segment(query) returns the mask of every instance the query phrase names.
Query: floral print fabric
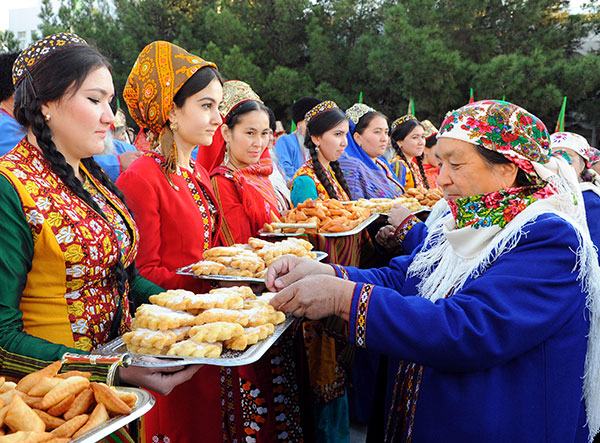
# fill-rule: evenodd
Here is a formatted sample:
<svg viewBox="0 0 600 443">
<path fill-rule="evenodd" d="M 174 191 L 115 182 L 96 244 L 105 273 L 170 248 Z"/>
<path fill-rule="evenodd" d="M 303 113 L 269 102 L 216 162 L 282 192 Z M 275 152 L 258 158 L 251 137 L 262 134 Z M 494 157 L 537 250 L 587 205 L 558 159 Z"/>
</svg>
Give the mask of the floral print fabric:
<svg viewBox="0 0 600 443">
<path fill-rule="evenodd" d="M 456 229 L 471 227 L 477 229 L 496 225 L 503 228 L 522 211 L 533 202 L 544 199 L 556 194 L 555 189 L 549 184 L 524 187 L 509 188 L 494 192 L 467 197 L 450 201 L 448 203 L 456 224 Z"/>
</svg>

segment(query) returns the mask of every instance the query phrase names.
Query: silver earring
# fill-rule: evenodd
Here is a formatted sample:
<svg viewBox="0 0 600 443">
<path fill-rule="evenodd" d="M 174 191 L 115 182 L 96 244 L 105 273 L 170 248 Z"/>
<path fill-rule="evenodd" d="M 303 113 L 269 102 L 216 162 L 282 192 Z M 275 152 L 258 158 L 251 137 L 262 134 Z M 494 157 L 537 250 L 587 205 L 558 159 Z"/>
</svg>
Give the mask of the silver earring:
<svg viewBox="0 0 600 443">
<path fill-rule="evenodd" d="M 176 132 L 178 129 L 178 123 L 174 122 L 176 123 L 171 122 L 170 121 L 169 126 L 172 132 Z"/>
<path fill-rule="evenodd" d="M 320 147 L 318 146 L 317 147 L 316 145 L 315 150 L 317 153 L 320 151 Z"/>
<path fill-rule="evenodd" d="M 44 118 L 46 122 L 50 121 L 51 116 L 48 112 L 44 117 Z"/>
<path fill-rule="evenodd" d="M 229 164 L 229 160 L 230 156 L 229 153 L 230 149 L 228 143 L 226 143 L 225 150 L 224 158 L 223 161 L 223 165 L 227 165 L 228 162 Z"/>
</svg>

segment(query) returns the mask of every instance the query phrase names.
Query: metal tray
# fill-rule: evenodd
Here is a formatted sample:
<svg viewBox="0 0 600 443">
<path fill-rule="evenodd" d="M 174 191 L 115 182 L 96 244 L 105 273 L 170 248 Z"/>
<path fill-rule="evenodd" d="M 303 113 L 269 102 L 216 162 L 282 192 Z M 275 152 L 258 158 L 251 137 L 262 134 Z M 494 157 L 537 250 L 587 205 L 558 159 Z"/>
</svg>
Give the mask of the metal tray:
<svg viewBox="0 0 600 443">
<path fill-rule="evenodd" d="M 71 440 L 71 443 L 93 443 L 98 441 L 143 415 L 153 407 L 155 400 L 151 393 L 141 389 L 125 387 L 117 387 L 118 391 L 133 392 L 137 397 L 137 401 L 129 415 L 115 417 L 75 439 Z"/>
<path fill-rule="evenodd" d="M 274 334 L 267 338 L 255 344 L 250 346 L 244 351 L 224 350 L 219 358 L 180 357 L 174 356 L 157 355 L 139 354 L 131 353 L 132 359 L 131 366 L 154 367 L 168 367 L 185 365 L 200 364 L 233 367 L 247 365 L 255 362 L 261 358 L 266 352 L 279 338 L 292 323 L 295 318 L 291 316 L 282 323 L 275 326 Z M 95 350 L 93 354 L 107 355 L 122 354 L 127 353 L 127 348 L 120 337 Z"/>
<path fill-rule="evenodd" d="M 374 212 L 371 216 L 366 219 L 361 223 L 354 228 L 348 231 L 336 233 L 307 232 L 301 233 L 266 233 L 259 231 L 259 235 L 266 238 L 285 237 L 305 236 L 308 234 L 314 234 L 319 235 L 323 237 L 340 237 L 351 236 L 359 233 L 368 226 L 379 217 L 380 214 Z"/>
<path fill-rule="evenodd" d="M 218 274 L 206 275 L 197 275 L 193 272 L 192 268 L 194 264 L 177 269 L 175 272 L 180 275 L 192 276 L 201 279 L 223 281 L 243 282 L 254 283 L 265 283 L 265 278 L 242 277 L 238 276 L 222 275 Z M 325 252 L 315 251 L 316 256 L 316 260 L 321 261 L 325 259 L 329 255 Z"/>
</svg>

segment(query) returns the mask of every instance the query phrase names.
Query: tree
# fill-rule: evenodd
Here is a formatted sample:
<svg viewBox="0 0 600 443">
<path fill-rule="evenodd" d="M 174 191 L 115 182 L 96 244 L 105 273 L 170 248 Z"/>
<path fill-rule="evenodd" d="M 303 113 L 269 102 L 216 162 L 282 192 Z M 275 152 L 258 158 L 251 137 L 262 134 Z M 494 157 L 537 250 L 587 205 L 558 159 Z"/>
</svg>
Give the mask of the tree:
<svg viewBox="0 0 600 443">
<path fill-rule="evenodd" d="M 20 43 L 12 31 L 7 30 L 5 31 L 0 31 L 0 53 L 14 52 L 20 50 Z"/>
</svg>

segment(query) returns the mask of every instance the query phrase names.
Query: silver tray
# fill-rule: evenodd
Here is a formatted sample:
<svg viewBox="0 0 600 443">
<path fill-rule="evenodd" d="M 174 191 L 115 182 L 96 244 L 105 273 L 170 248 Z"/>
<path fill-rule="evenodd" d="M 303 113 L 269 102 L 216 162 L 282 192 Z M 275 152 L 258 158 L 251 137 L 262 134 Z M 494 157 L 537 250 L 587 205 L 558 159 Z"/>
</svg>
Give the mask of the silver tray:
<svg viewBox="0 0 600 443">
<path fill-rule="evenodd" d="M 265 283 L 265 278 L 242 277 L 238 276 L 222 275 L 218 274 L 206 275 L 197 275 L 193 272 L 192 268 L 194 264 L 177 269 L 175 272 L 180 275 L 192 276 L 197 278 L 209 280 L 226 281 L 240 282 L 257 283 Z M 316 260 L 321 261 L 325 259 L 329 255 L 325 252 L 315 251 L 316 256 Z"/>
<path fill-rule="evenodd" d="M 342 237 L 351 236 L 359 233 L 377 219 L 381 215 L 377 213 L 373 213 L 371 216 L 366 219 L 361 223 L 354 228 L 348 231 L 336 233 L 322 233 L 318 232 L 302 233 L 266 233 L 259 231 L 259 235 L 266 238 L 281 237 L 286 237 L 305 236 L 308 234 L 314 234 L 319 235 L 323 237 Z"/>
<path fill-rule="evenodd" d="M 244 351 L 224 350 L 219 358 L 180 357 L 176 356 L 154 355 L 129 353 L 132 357 L 132 366 L 153 367 L 167 367 L 197 364 L 224 366 L 230 367 L 247 365 L 255 362 L 260 359 L 294 321 L 294 317 L 290 316 L 282 323 L 275 326 L 274 334 L 263 340 L 255 344 L 250 346 Z M 95 350 L 92 354 L 107 355 L 122 354 L 127 353 L 127 348 L 120 337 Z"/>
<path fill-rule="evenodd" d="M 132 392 L 137 396 L 137 400 L 130 414 L 123 416 L 118 416 L 113 418 L 75 439 L 71 440 L 71 443 L 93 443 L 98 441 L 143 415 L 153 407 L 155 400 L 151 393 L 141 389 L 125 387 L 116 387 L 119 391 Z"/>
</svg>

